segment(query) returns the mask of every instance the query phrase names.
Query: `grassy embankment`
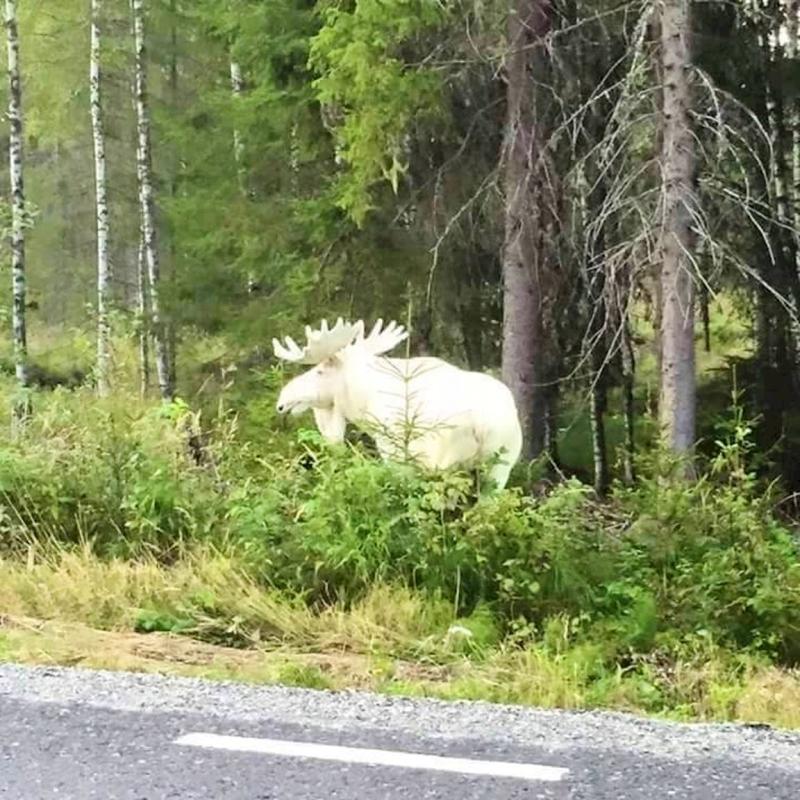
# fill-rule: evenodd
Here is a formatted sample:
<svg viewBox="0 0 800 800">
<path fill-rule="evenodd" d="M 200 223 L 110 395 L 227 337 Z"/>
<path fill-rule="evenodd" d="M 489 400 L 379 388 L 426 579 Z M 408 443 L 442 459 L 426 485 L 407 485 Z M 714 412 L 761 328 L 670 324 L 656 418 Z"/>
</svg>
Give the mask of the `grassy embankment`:
<svg viewBox="0 0 800 800">
<path fill-rule="evenodd" d="M 45 391 L 35 397 L 36 415 L 23 436 L 13 440 L 4 421 L 0 441 L 0 659 L 154 671 L 335 688 L 354 686 L 382 691 L 575 708 L 606 707 L 687 719 L 747 720 L 800 728 L 800 565 L 796 532 L 776 514 L 777 496 L 758 482 L 747 467 L 750 450 L 747 422 L 729 411 L 704 477 L 690 488 L 663 483 L 655 458 L 643 461 L 637 487 L 619 487 L 602 503 L 573 481 L 539 499 L 515 490 L 474 505 L 466 478 L 453 474 L 432 480 L 375 462 L 357 450 L 329 451 L 308 431 L 298 436 L 272 418 L 274 375 L 241 376 L 223 392 L 213 375 L 195 371 L 191 405 L 221 410 L 209 431 L 204 460 L 198 465 L 186 445 L 187 410 L 179 404 L 167 408 L 134 399 L 130 351 L 118 347 L 119 393 L 101 403 L 86 389 Z M 78 338 L 67 350 L 52 349 L 48 368 L 58 372 L 90 360 L 92 347 Z M 561 447 L 569 459 L 579 457 L 580 415 L 574 412 Z M 208 362 L 218 342 L 196 339 L 184 363 Z M 644 358 L 640 402 L 646 402 L 648 374 Z M 4 383 L 3 406 L 8 408 L 12 384 Z"/>
</svg>

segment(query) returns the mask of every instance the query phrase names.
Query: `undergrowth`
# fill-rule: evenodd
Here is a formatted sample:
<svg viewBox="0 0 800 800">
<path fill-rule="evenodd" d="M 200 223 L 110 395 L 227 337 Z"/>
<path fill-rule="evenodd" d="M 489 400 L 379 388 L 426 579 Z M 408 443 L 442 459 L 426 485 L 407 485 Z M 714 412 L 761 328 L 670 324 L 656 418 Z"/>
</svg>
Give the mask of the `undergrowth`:
<svg viewBox="0 0 800 800">
<path fill-rule="evenodd" d="M 749 470 L 748 425 L 737 416 L 723 429 L 704 474 L 693 484 L 670 481 L 663 463 L 641 463 L 635 487 L 616 486 L 602 503 L 578 480 L 565 481 L 538 497 L 517 488 L 476 499 L 472 477 L 457 472 L 432 476 L 402 465 L 382 463 L 359 446 L 326 447 L 314 432 L 268 425 L 260 443 L 241 435 L 238 417 L 222 410 L 200 438 L 198 421 L 182 403 L 161 406 L 114 397 L 99 402 L 84 389 L 59 389 L 38 398 L 36 414 L 23 433 L 0 439 L 0 613 L 82 622 L 99 629 L 179 633 L 219 645 L 363 653 L 446 668 L 447 680 L 410 682 L 393 674 L 380 689 L 579 707 L 608 706 L 707 718 L 752 717 L 774 682 L 797 680 L 791 671 L 800 661 L 800 562 L 796 534 L 774 511 L 775 497 Z"/>
</svg>

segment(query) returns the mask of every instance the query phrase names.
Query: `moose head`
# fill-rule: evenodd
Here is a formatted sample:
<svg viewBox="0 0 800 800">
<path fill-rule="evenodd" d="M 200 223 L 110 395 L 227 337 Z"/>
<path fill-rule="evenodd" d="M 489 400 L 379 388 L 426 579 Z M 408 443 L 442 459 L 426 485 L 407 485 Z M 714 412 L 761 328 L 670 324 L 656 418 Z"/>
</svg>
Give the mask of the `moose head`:
<svg viewBox="0 0 800 800">
<path fill-rule="evenodd" d="M 364 324 L 362 319 L 354 323 L 344 322 L 340 317 L 331 328 L 324 319 L 318 329 L 305 328 L 306 343 L 302 348 L 288 335 L 283 343 L 273 338 L 274 354 L 283 361 L 313 366 L 289 382 L 281 391 L 276 404 L 278 413 L 300 414 L 311 409 L 322 434 L 331 441 L 342 441 L 347 419 L 355 416 L 369 388 L 370 380 L 368 367 L 370 360 L 388 352 L 407 337 L 407 332 L 395 322 L 390 322 L 384 329 L 382 320 L 378 320 L 368 335 L 364 336 Z"/>
</svg>

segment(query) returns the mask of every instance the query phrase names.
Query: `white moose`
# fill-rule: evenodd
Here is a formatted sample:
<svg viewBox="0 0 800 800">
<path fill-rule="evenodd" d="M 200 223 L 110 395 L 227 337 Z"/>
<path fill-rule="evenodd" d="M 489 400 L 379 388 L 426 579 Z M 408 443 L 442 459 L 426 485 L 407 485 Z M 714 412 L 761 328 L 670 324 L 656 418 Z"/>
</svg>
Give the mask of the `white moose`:
<svg viewBox="0 0 800 800">
<path fill-rule="evenodd" d="M 283 343 L 273 338 L 274 355 L 285 361 L 315 366 L 287 383 L 277 399 L 277 412 L 299 414 L 311 408 L 321 435 L 332 443 L 343 442 L 347 422 L 366 428 L 372 435 L 383 459 L 401 459 L 406 455 L 426 469 L 437 470 L 495 459 L 488 474 L 496 488 L 503 488 L 521 452 L 522 436 L 517 410 L 510 390 L 499 380 L 481 373 L 465 371 L 434 357 L 404 359 L 383 357 L 409 335 L 402 327 L 391 321 L 385 328 L 379 319 L 368 336 L 364 335 L 364 322 L 344 323 L 340 317 L 331 329 L 325 320 L 317 331 L 306 326 L 306 345 L 301 349 L 290 336 Z"/>
</svg>

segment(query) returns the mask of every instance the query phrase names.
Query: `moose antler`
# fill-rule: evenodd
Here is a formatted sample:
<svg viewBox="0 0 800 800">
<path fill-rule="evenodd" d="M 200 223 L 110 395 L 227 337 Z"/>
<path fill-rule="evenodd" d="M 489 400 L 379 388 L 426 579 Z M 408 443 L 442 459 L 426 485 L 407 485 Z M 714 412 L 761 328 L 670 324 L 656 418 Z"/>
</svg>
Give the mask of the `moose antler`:
<svg viewBox="0 0 800 800">
<path fill-rule="evenodd" d="M 360 344 L 367 349 L 369 353 L 376 356 L 388 352 L 408 337 L 408 332 L 394 321 L 391 321 L 384 329 L 382 319 L 378 319 L 367 337 L 363 337 L 363 329 L 359 340 Z"/>
<path fill-rule="evenodd" d="M 328 328 L 327 320 L 323 320 L 318 330 L 312 330 L 310 326 L 305 326 L 306 344 L 302 349 L 290 336 L 285 337 L 285 342 L 281 343 L 277 338 L 272 341 L 274 353 L 279 358 L 286 361 L 305 364 L 318 364 L 346 347 L 356 338 L 363 336 L 363 322 L 345 323 L 340 316 L 332 328 Z"/>
</svg>

